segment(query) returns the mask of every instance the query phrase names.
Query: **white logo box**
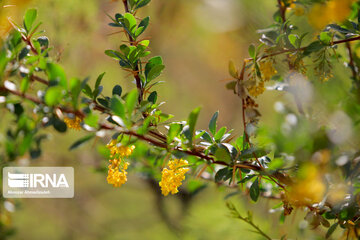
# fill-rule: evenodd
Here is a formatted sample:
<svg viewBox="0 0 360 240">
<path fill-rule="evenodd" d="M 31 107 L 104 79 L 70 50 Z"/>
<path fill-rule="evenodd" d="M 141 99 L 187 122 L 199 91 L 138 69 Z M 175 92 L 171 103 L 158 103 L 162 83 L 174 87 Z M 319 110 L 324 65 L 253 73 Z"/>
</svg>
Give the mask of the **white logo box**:
<svg viewBox="0 0 360 240">
<path fill-rule="evenodd" d="M 6 198 L 74 198 L 74 171 L 73 167 L 5 167 L 3 170 L 3 196 Z"/>
</svg>

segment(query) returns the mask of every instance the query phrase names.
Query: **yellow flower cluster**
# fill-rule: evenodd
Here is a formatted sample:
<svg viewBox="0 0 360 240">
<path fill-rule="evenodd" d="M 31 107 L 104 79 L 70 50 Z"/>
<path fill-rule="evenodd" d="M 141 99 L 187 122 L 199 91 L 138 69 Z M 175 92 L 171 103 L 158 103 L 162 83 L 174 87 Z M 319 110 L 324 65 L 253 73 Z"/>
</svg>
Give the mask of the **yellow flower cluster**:
<svg viewBox="0 0 360 240">
<path fill-rule="evenodd" d="M 127 173 L 126 171 L 129 165 L 129 163 L 128 162 L 124 162 L 122 167 L 120 167 L 119 163 L 121 163 L 121 159 L 112 159 L 114 160 L 109 160 L 111 164 L 109 166 L 107 180 L 108 183 L 113 185 L 115 187 L 119 187 L 127 181 Z M 116 160 L 117 164 L 113 164 Z"/>
<path fill-rule="evenodd" d="M 262 94 L 265 90 L 265 88 L 264 81 L 260 81 L 256 86 L 256 84 L 252 86 L 248 87 L 248 91 L 251 96 L 256 97 Z"/>
<path fill-rule="evenodd" d="M 133 145 L 129 147 L 127 146 L 117 146 L 117 141 L 113 139 L 108 145 L 107 143 L 107 147 L 110 151 L 110 158 L 109 162 L 108 171 L 107 182 L 115 187 L 119 187 L 127 181 L 127 173 L 126 171 L 130 163 L 123 160 L 123 157 L 127 157 L 130 156 L 135 148 L 135 146 Z"/>
<path fill-rule="evenodd" d="M 259 63 L 259 66 L 260 70 L 263 80 L 268 81 L 276 74 L 277 74 L 277 70 L 273 67 L 273 65 L 271 61 L 263 61 Z"/>
<path fill-rule="evenodd" d="M 288 200 L 292 205 L 299 206 L 303 206 L 307 204 L 311 204 L 320 202 L 323 199 L 326 187 L 322 179 L 322 175 L 319 171 L 318 167 L 313 164 L 308 164 L 301 167 L 299 171 L 299 175 L 296 182 L 291 185 L 288 192 Z"/>
<path fill-rule="evenodd" d="M 117 146 L 117 142 L 115 139 L 112 140 L 106 146 L 110 151 L 110 155 L 108 175 L 106 179 L 108 183 L 113 185 L 115 187 L 119 187 L 124 184 L 127 180 L 127 176 L 126 178 L 127 173 L 126 171 L 130 163 L 127 162 L 122 159 L 125 157 L 127 157 L 131 155 L 135 148 L 135 146 L 133 145 L 129 146 L 131 147 L 125 146 Z"/>
<path fill-rule="evenodd" d="M 121 157 L 126 157 L 130 156 L 135 148 L 134 144 L 129 147 L 127 146 L 117 146 L 117 142 L 114 138 L 110 143 L 107 144 L 107 147 L 110 151 L 110 158 L 112 158 L 118 155 Z"/>
<path fill-rule="evenodd" d="M 65 122 L 68 128 L 76 130 L 81 130 L 81 125 L 79 124 L 83 121 L 82 120 L 80 117 L 76 116 L 74 117 L 76 118 L 70 118 L 66 117 L 64 118 L 64 122 Z"/>
<path fill-rule="evenodd" d="M 160 187 L 163 195 L 166 196 L 170 193 L 175 195 L 178 191 L 178 187 L 181 186 L 182 182 L 185 178 L 185 174 L 190 170 L 185 166 L 188 166 L 188 162 L 186 160 L 180 159 L 175 159 L 170 161 L 168 165 L 170 169 L 164 168 L 162 171 L 162 178 L 159 184 Z"/>
<path fill-rule="evenodd" d="M 256 97 L 262 94 L 265 90 L 265 81 L 269 81 L 276 73 L 277 75 L 277 71 L 274 67 L 272 61 L 262 61 L 260 62 L 259 63 L 259 69 L 261 73 L 261 78 L 258 82 L 257 79 L 257 75 L 255 69 L 255 67 L 252 68 L 251 73 L 250 85 L 247 87 L 248 91 L 248 92 L 251 96 Z"/>
<path fill-rule="evenodd" d="M 349 15 L 351 11 L 351 6 L 354 1 L 355 3 L 355 0 L 332 0 L 322 4 L 318 3 L 313 5 L 308 15 L 308 19 L 310 24 L 315 28 L 320 30 L 326 26 L 328 24 L 334 22 L 339 22 L 337 23 L 344 21 Z"/>
</svg>

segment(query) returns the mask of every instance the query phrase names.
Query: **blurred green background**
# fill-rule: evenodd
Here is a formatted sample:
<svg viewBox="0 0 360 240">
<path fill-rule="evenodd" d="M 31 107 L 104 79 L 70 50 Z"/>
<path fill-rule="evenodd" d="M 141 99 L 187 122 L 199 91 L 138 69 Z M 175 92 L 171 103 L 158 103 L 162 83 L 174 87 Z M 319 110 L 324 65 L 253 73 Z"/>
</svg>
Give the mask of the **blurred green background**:
<svg viewBox="0 0 360 240">
<path fill-rule="evenodd" d="M 44 153 L 40 159 L 29 164 L 42 166 L 73 166 L 75 170 L 75 199 L 23 199 L 15 202 L 17 207 L 12 219 L 17 232 L 13 239 L 263 239 L 250 231 L 246 224 L 230 217 L 225 205 L 224 197 L 231 190 L 211 184 L 192 201 L 190 208 L 184 218 L 179 217 L 181 210 L 178 199 L 172 196 L 165 199 L 165 207 L 174 222 L 182 228 L 181 235 L 175 234 L 168 226 L 157 210 L 155 195 L 142 178 L 131 172 L 127 183 L 118 189 L 107 184 L 105 174 L 94 172 L 95 168 L 105 161 L 89 144 L 74 152 L 66 151 L 71 144 L 81 133 L 73 132 L 62 135 L 54 132 L 51 139 L 45 142 Z M 241 111 L 241 103 L 237 97 L 225 88 L 229 59 L 239 63 L 247 56 L 247 48 L 250 43 L 258 43 L 257 29 L 267 27 L 272 21 L 272 15 L 276 8 L 276 0 L 152 0 L 151 5 L 138 12 L 139 17 L 150 15 L 152 21 L 145 35 L 151 39 L 150 47 L 153 55 L 161 55 L 167 68 L 160 80 L 167 81 L 157 87 L 159 101 L 167 101 L 161 108 L 166 112 L 174 114 L 176 120 L 186 119 L 189 112 L 197 106 L 202 106 L 198 128 L 206 128 L 209 120 L 215 111 L 220 110 L 219 125 L 224 125 L 236 129 L 234 133 L 238 135 L 242 133 Z M 76 76 L 81 78 L 90 77 L 93 83 L 99 73 L 107 72 L 103 81 L 105 93 L 110 93 L 113 85 L 119 84 L 128 90 L 134 87 L 131 77 L 120 69 L 117 62 L 104 55 L 104 50 L 117 48 L 125 38 L 107 25 L 109 20 L 106 14 L 112 15 L 117 12 L 123 12 L 122 3 L 100 0 L 39 0 L 30 2 L 29 7 L 36 7 L 45 32 L 54 48 L 53 55 L 66 70 L 68 77 Z M 316 231 L 310 238 L 303 229 L 306 225 L 303 220 L 304 213 L 298 212 L 281 224 L 278 221 L 280 213 L 268 213 L 279 201 L 261 199 L 256 205 L 250 202 L 248 197 L 238 195 L 230 199 L 236 204 L 243 215 L 249 210 L 254 211 L 254 218 L 264 231 L 274 238 L 280 238 L 282 234 L 287 234 L 294 239 L 316 239 Z M 273 103 L 282 98 L 281 94 L 268 92 L 258 98 L 262 115 L 267 117 L 262 119 L 265 123 L 273 121 Z M 21 165 L 30 163 L 26 158 L 18 160 Z"/>
</svg>

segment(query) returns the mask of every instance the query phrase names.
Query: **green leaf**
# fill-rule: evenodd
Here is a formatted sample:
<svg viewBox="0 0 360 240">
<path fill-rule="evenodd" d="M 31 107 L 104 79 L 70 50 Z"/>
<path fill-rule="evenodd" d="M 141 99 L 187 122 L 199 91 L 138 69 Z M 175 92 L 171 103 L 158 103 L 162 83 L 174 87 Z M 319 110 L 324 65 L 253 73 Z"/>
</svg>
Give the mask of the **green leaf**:
<svg viewBox="0 0 360 240">
<path fill-rule="evenodd" d="M 148 75 L 150 71 L 154 66 L 158 65 L 162 65 L 163 63 L 162 58 L 160 56 L 156 56 L 149 59 L 149 60 L 145 67 L 145 77 L 147 78 Z"/>
<path fill-rule="evenodd" d="M 109 107 L 109 100 L 101 98 L 97 98 L 97 101 L 103 106 L 107 108 Z"/>
<path fill-rule="evenodd" d="M 23 59 L 23 58 L 27 56 L 30 51 L 30 47 L 28 46 L 24 47 L 20 52 L 19 55 L 18 59 L 19 57 L 19 61 Z M 28 58 L 27 61 L 28 63 Z"/>
<path fill-rule="evenodd" d="M 97 89 L 100 85 L 103 78 L 105 74 L 105 72 L 104 72 L 100 74 L 97 79 L 95 85 L 95 89 Z"/>
<path fill-rule="evenodd" d="M 137 89 L 132 89 L 134 90 L 130 91 L 126 97 L 126 102 L 127 112 L 130 117 L 136 105 L 137 101 L 138 93 Z"/>
<path fill-rule="evenodd" d="M 112 50 L 105 50 L 105 54 L 108 56 L 117 60 L 123 59 L 122 55 L 121 57 L 122 54 L 116 51 Z"/>
<path fill-rule="evenodd" d="M 322 43 L 324 43 L 326 45 L 330 45 L 330 44 L 332 40 L 332 38 L 329 32 L 321 32 L 319 37 Z"/>
<path fill-rule="evenodd" d="M 153 103 L 154 105 L 156 103 L 157 99 L 157 92 L 155 91 L 151 93 L 148 98 L 148 101 Z"/>
<path fill-rule="evenodd" d="M 49 43 L 49 39 L 45 36 L 41 36 L 37 38 L 38 43 L 39 41 L 40 46 L 46 49 L 47 47 L 48 49 Z"/>
<path fill-rule="evenodd" d="M 60 65 L 53 63 L 48 63 L 47 66 L 47 70 L 48 76 L 50 81 L 55 81 L 57 82 L 66 89 L 67 87 L 67 82 L 65 73 L 63 69 Z"/>
<path fill-rule="evenodd" d="M 238 78 L 238 74 L 237 70 L 233 61 L 229 61 L 229 73 L 232 77 L 237 78 Z"/>
<path fill-rule="evenodd" d="M 125 13 L 124 15 L 124 19 L 125 27 L 132 33 L 135 28 L 137 23 L 135 17 L 130 13 Z"/>
<path fill-rule="evenodd" d="M 95 114 L 91 113 L 87 115 L 84 119 L 84 123 L 89 126 L 95 128 L 99 127 L 98 126 L 98 124 L 99 116 Z"/>
<path fill-rule="evenodd" d="M 320 41 L 316 41 L 314 42 L 313 42 L 305 48 L 305 49 L 303 53 L 304 56 L 308 56 L 309 55 L 313 52 L 319 51 L 320 50 L 325 47 Z"/>
<path fill-rule="evenodd" d="M 221 145 L 216 149 L 215 156 L 218 160 L 223 161 L 228 163 L 232 161 L 232 159 L 230 153 L 227 148 Z"/>
<path fill-rule="evenodd" d="M 71 78 L 70 80 L 70 84 L 69 85 L 70 89 L 72 96 L 71 94 L 72 99 L 72 103 L 75 109 L 76 108 L 77 108 L 78 101 L 78 97 L 81 91 L 81 81 L 79 79 L 75 78 Z"/>
<path fill-rule="evenodd" d="M 135 4 L 136 2 L 137 4 L 138 0 L 128 0 L 128 2 L 130 6 L 130 8 L 134 8 L 133 7 Z"/>
<path fill-rule="evenodd" d="M 254 158 L 256 156 L 258 158 L 259 158 L 268 154 L 268 151 L 267 151 L 263 149 L 254 148 L 250 148 L 245 150 L 240 154 L 239 158 Z"/>
<path fill-rule="evenodd" d="M 91 89 L 89 85 L 87 84 L 85 84 L 82 89 L 82 92 L 86 95 L 91 98 L 93 97 L 93 94 Z"/>
<path fill-rule="evenodd" d="M 254 44 L 252 44 L 249 46 L 248 53 L 249 51 L 249 56 L 254 59 L 256 58 L 256 49 Z"/>
<path fill-rule="evenodd" d="M 138 128 L 137 133 L 141 135 L 145 135 L 150 129 L 149 128 L 150 123 L 152 122 L 154 117 L 153 116 L 149 116 L 145 118 L 141 126 Z"/>
<path fill-rule="evenodd" d="M 137 4 L 136 5 L 135 9 L 134 10 L 138 9 L 145 6 L 149 3 L 150 3 L 151 0 L 139 0 Z"/>
<path fill-rule="evenodd" d="M 217 112 L 219 111 L 215 112 L 211 119 L 209 123 L 209 128 L 210 132 L 214 135 L 216 134 L 217 122 L 217 120 L 219 112 Z"/>
<path fill-rule="evenodd" d="M 111 100 L 110 107 L 114 114 L 122 118 L 126 117 L 125 116 L 125 111 L 124 106 L 121 102 L 120 98 L 116 95 L 114 95 Z"/>
<path fill-rule="evenodd" d="M 190 144 L 192 144 L 192 140 L 195 132 L 195 127 L 199 113 L 201 109 L 200 107 L 196 108 L 189 114 L 189 116 L 188 121 L 190 137 Z"/>
<path fill-rule="evenodd" d="M 20 89 L 20 90 L 22 93 L 26 92 L 29 87 L 29 84 L 30 82 L 28 77 L 24 77 L 21 82 Z"/>
<path fill-rule="evenodd" d="M 251 174 L 253 175 L 248 175 L 242 179 L 243 180 L 238 181 L 238 184 L 247 182 L 248 181 L 255 177 L 257 175 Z M 282 205 L 282 202 L 281 203 Z"/>
<path fill-rule="evenodd" d="M 147 47 L 149 46 L 150 41 L 148 40 L 141 40 L 143 41 L 139 42 L 139 46 L 140 45 L 146 48 Z"/>
<path fill-rule="evenodd" d="M 26 11 L 24 18 L 24 25 L 27 32 L 30 32 L 33 24 L 36 19 L 37 15 L 37 10 L 35 9 L 30 9 Z"/>
<path fill-rule="evenodd" d="M 294 34 L 290 34 L 288 37 L 290 43 L 296 48 L 298 47 L 297 43 L 298 39 L 298 36 Z"/>
<path fill-rule="evenodd" d="M 215 182 L 225 181 L 231 177 L 232 175 L 232 171 L 228 167 L 224 167 L 226 168 L 223 168 L 217 171 L 215 175 Z"/>
<path fill-rule="evenodd" d="M 118 95 L 120 97 L 122 93 L 122 87 L 119 85 L 115 85 L 112 91 L 112 95 Z"/>
<path fill-rule="evenodd" d="M 138 26 L 138 28 L 143 27 L 142 32 L 140 34 L 145 31 L 149 24 L 150 17 L 148 17 L 150 16 L 146 17 L 143 19 L 142 20 Z"/>
<path fill-rule="evenodd" d="M 259 181 L 257 177 L 256 179 L 252 184 L 250 188 L 250 195 L 251 199 L 255 202 L 257 201 L 260 194 L 259 183 Z"/>
<path fill-rule="evenodd" d="M 44 97 L 45 103 L 49 106 L 53 106 L 59 103 L 62 98 L 62 94 L 63 88 L 59 86 L 49 87 L 45 94 L 45 99 Z"/>
<path fill-rule="evenodd" d="M 326 239 L 328 239 L 333 233 L 336 229 L 338 225 L 337 221 L 336 223 L 333 224 L 328 230 L 326 234 Z"/>
<path fill-rule="evenodd" d="M 226 84 L 226 89 L 231 90 L 233 90 L 235 94 L 235 89 L 237 82 L 238 81 L 232 81 Z"/>
<path fill-rule="evenodd" d="M 140 27 L 135 31 L 134 35 L 135 37 L 136 38 L 141 35 L 144 31 L 144 27 Z"/>
<path fill-rule="evenodd" d="M 227 128 L 226 127 L 222 127 L 214 136 L 215 141 L 218 141 L 223 137 L 226 132 Z"/>
<path fill-rule="evenodd" d="M 159 76 L 165 67 L 164 65 L 155 65 L 157 66 L 153 66 L 147 75 L 147 82 L 149 82 L 153 80 L 154 79 Z"/>
<path fill-rule="evenodd" d="M 180 133 L 181 129 L 181 124 L 174 123 L 170 125 L 168 132 L 167 139 L 167 143 L 170 144 L 176 136 Z"/>
<path fill-rule="evenodd" d="M 213 143 L 213 141 L 209 133 L 205 131 L 202 131 L 202 134 L 200 138 L 210 143 Z"/>
<path fill-rule="evenodd" d="M 88 135 L 82 138 L 81 138 L 72 144 L 69 148 L 70 151 L 75 149 L 79 147 L 90 140 L 96 135 L 94 134 L 90 134 L 92 135 Z"/>
<path fill-rule="evenodd" d="M 53 127 L 59 132 L 66 132 L 67 129 L 67 125 L 61 120 L 57 118 L 54 118 Z"/>
</svg>

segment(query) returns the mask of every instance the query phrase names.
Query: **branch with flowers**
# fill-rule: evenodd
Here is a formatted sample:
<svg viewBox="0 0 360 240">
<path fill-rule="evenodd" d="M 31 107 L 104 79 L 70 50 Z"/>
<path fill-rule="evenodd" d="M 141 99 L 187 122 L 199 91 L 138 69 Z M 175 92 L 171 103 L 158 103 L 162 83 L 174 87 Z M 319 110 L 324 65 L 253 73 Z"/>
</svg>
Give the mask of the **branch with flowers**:
<svg viewBox="0 0 360 240">
<path fill-rule="evenodd" d="M 278 208 L 283 218 L 291 214 L 295 208 L 306 211 L 306 219 L 313 228 L 322 227 L 327 229 L 326 238 L 330 237 L 339 226 L 347 236 L 358 236 L 360 210 L 358 202 L 359 196 L 359 158 L 358 139 L 351 138 L 348 127 L 352 126 L 353 135 L 359 133 L 360 80 L 358 76 L 360 63 L 360 46 L 357 42 L 360 38 L 359 15 L 360 3 L 352 0 L 308 1 L 278 0 L 273 24 L 261 31 L 260 45 L 249 45 L 249 58 L 245 58 L 240 69 L 230 60 L 229 69 L 232 80 L 225 86 L 241 99 L 243 131 L 241 136 L 232 136 L 232 130 L 217 126 L 218 112 L 213 115 L 206 130 L 195 128 L 201 108 L 195 108 L 184 122 L 171 121 L 172 115 L 163 112 L 157 100 L 157 91 L 151 90 L 159 83 L 157 79 L 165 68 L 161 56 L 151 57 L 148 48 L 150 41 L 142 36 L 149 25 L 150 17 L 140 18 L 136 16 L 139 10 L 149 4 L 150 0 L 122 0 L 126 13 L 112 15 L 110 26 L 121 29 L 127 40 L 116 49 L 105 50 L 105 54 L 117 61 L 121 69 L 131 74 L 136 88 L 124 94 L 120 84 L 113 87 L 111 96 L 104 96 L 101 83 L 106 76 L 104 72 L 97 77 L 94 85 L 90 86 L 89 79 L 68 78 L 61 66 L 52 60 L 48 37 L 40 36 L 39 28 L 42 23 L 36 23 L 37 11 L 33 9 L 27 10 L 22 27 L 8 19 L 13 29 L 1 43 L 0 58 L 0 95 L 1 107 L 8 110 L 15 122 L 7 129 L 7 138 L 0 160 L 3 165 L 15 165 L 17 158 L 27 153 L 34 159 L 42 155 L 41 143 L 45 138 L 41 130 L 51 127 L 60 132 L 71 130 L 84 130 L 89 134 L 70 145 L 70 151 L 92 140 L 112 135 L 102 153 L 109 161 L 107 165 L 107 182 L 115 187 L 120 187 L 127 182 L 127 171 L 143 172 L 149 180 L 156 180 L 163 195 L 176 194 L 188 185 L 183 185 L 186 175 L 205 179 L 206 173 L 211 173 L 209 179 L 232 189 L 231 197 L 244 192 L 256 203 L 260 197 L 281 201 Z M 319 82 L 324 83 L 317 88 L 327 88 L 326 84 L 334 81 L 333 66 L 346 62 L 352 86 L 347 93 L 347 98 L 341 98 L 341 108 L 330 117 L 330 122 L 323 124 L 315 113 L 319 107 L 312 103 L 308 96 Z M 277 104 L 277 122 L 271 129 L 260 124 L 261 116 L 256 98 L 263 94 L 270 83 L 269 90 L 278 90 L 294 97 L 296 109 L 290 105 Z M 306 13 L 309 23 L 316 29 L 317 39 L 312 41 L 305 30 L 292 24 L 293 19 Z M 231 203 L 228 207 L 235 217 L 248 223 L 261 235 L 268 239 L 272 239 L 252 221 L 250 213 L 244 218 Z M 199 191 L 205 184 L 200 184 L 190 191 Z M 341 184 L 330 180 L 341 179 Z M 355 144 L 344 144 L 351 140 Z"/>
</svg>

